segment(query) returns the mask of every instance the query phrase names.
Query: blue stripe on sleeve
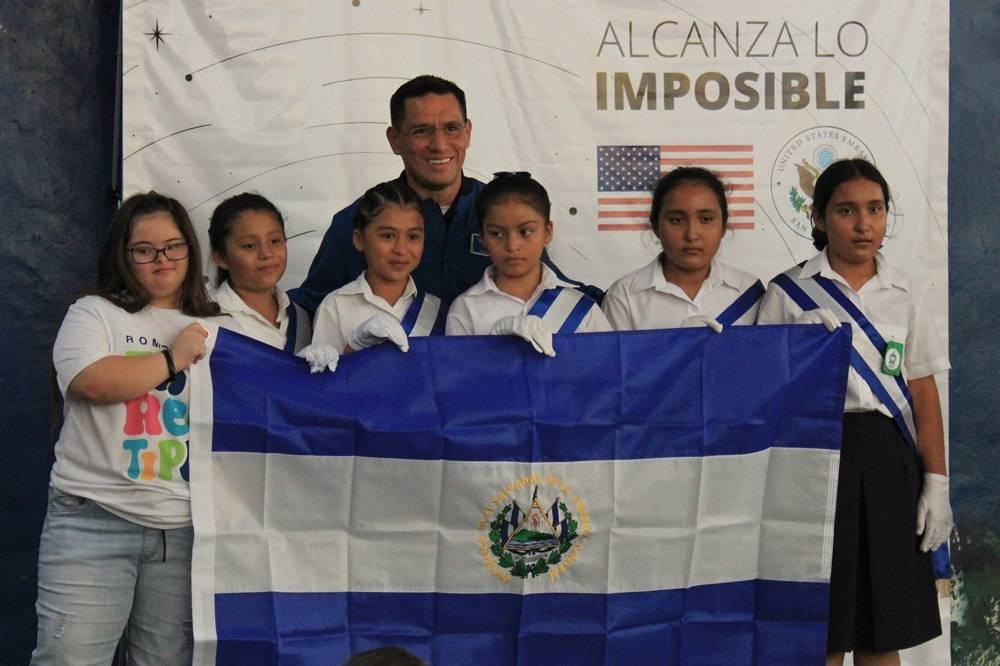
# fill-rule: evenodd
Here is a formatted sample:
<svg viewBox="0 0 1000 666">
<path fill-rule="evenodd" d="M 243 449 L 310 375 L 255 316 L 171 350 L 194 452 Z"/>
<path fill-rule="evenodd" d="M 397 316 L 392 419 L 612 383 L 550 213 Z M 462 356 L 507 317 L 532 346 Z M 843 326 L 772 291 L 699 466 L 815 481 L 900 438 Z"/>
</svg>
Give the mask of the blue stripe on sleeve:
<svg viewBox="0 0 1000 666">
<path fill-rule="evenodd" d="M 576 332 L 581 325 L 586 316 L 593 307 L 598 307 L 595 301 L 582 293 L 579 299 L 571 311 L 567 316 L 557 333 L 565 334 Z"/>
<path fill-rule="evenodd" d="M 759 279 L 752 286 L 745 291 L 715 319 L 726 328 L 732 325 L 737 321 L 759 301 L 765 292 L 763 285 Z"/>
<path fill-rule="evenodd" d="M 405 333 L 409 336 L 411 333 L 418 319 L 425 297 L 425 292 L 419 290 L 413 301 L 401 321 L 401 325 Z"/>
</svg>

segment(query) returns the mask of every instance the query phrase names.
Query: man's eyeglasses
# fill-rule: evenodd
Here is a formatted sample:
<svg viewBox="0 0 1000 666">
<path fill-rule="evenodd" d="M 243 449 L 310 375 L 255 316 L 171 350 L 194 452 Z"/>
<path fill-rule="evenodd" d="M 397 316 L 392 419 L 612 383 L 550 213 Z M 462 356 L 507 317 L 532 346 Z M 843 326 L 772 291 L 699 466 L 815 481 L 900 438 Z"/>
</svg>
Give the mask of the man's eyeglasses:
<svg viewBox="0 0 1000 666">
<path fill-rule="evenodd" d="M 465 124 L 461 123 L 447 123 L 439 127 L 433 126 L 415 126 L 404 133 L 412 140 L 420 142 L 429 141 L 439 132 L 447 139 L 451 139 L 458 138 L 465 131 Z"/>
<path fill-rule="evenodd" d="M 174 261 L 179 261 L 188 257 L 189 251 L 189 244 L 186 242 L 175 242 L 167 245 L 161 248 L 157 248 L 150 246 L 137 246 L 128 248 L 133 263 L 138 264 L 146 264 L 155 262 L 162 253 L 167 260 Z"/>
</svg>

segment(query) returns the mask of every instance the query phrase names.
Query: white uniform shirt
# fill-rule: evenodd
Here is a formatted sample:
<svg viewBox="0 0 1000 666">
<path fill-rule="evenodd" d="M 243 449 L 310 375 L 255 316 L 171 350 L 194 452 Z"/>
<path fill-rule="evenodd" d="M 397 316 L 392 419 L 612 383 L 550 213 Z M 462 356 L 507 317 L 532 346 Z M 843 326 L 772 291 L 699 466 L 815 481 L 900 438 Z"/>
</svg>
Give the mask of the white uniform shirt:
<svg viewBox="0 0 1000 666">
<path fill-rule="evenodd" d="M 401 322 L 417 295 L 417 288 L 413 278 L 409 278 L 403 294 L 394 305 L 390 305 L 386 300 L 372 292 L 363 272 L 359 277 L 327 295 L 316 310 L 313 325 L 313 344 L 323 344 L 332 345 L 341 352 L 346 348 L 349 335 L 360 325 L 380 312 L 387 312 Z"/>
<path fill-rule="evenodd" d="M 634 330 L 676 328 L 687 318 L 696 315 L 705 315 L 716 318 L 758 280 L 753 275 L 712 260 L 709 273 L 694 299 L 690 299 L 679 286 L 666 280 L 661 265 L 662 254 L 651 262 L 614 282 L 608 290 L 601 307 L 615 330 Z M 755 304 L 736 321 L 737 325 L 754 324 L 759 303 Z"/>
<path fill-rule="evenodd" d="M 157 353 L 172 343 L 180 331 L 197 320 L 178 311 L 148 306 L 133 315 L 98 296 L 84 296 L 70 307 L 57 335 L 53 355 L 59 388 L 64 397 L 63 423 L 55 449 L 55 459 L 49 483 L 61 492 L 90 499 L 117 516 L 146 527 L 170 529 L 191 525 L 190 496 L 187 475 L 190 382 L 188 371 L 181 371 L 170 385 L 166 382 L 128 403 L 97 404 L 67 395 L 68 386 L 81 371 L 100 359 L 110 356 Z M 202 321 L 211 334 L 215 325 Z"/>
<path fill-rule="evenodd" d="M 219 304 L 223 313 L 231 316 L 219 319 L 219 325 L 279 349 L 285 348 L 289 325 L 288 309 L 290 301 L 284 290 L 274 287 L 278 304 L 277 327 L 268 321 L 258 312 L 248 305 L 233 289 L 227 280 L 209 295 Z"/>
<path fill-rule="evenodd" d="M 517 315 L 527 315 L 543 291 L 557 287 L 575 288 L 573 284 L 560 280 L 548 266 L 542 263 L 542 275 L 540 283 L 530 298 L 526 301 L 501 291 L 494 282 L 495 267 L 491 266 L 487 268 L 481 280 L 455 299 L 448 312 L 445 329 L 446 335 L 488 335 L 493 324 L 498 320 L 506 316 Z M 576 332 L 602 332 L 611 330 L 610 324 L 598 307 L 592 307 L 578 327 Z"/>
<path fill-rule="evenodd" d="M 892 268 L 880 253 L 876 253 L 876 274 L 856 292 L 831 268 L 825 249 L 810 259 L 800 268 L 796 266 L 785 273 L 797 282 L 811 280 L 817 274 L 833 281 L 839 289 L 865 316 L 887 341 L 896 341 L 904 344 L 902 373 L 904 380 L 921 378 L 947 370 L 950 366 L 930 313 L 925 306 L 925 292 L 918 282 L 901 271 Z M 762 299 L 757 324 L 792 324 L 803 310 L 780 288 L 771 283 Z M 877 411 L 891 417 L 890 412 L 872 392 L 868 385 L 852 368 L 849 372 L 845 408 L 847 412 Z"/>
</svg>

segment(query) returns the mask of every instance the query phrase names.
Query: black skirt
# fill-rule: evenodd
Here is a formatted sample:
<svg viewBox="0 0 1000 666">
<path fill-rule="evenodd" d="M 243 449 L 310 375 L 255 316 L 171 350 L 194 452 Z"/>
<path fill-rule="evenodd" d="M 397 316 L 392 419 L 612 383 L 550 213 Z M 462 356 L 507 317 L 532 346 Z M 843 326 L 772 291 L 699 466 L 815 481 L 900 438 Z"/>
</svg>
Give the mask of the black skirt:
<svg viewBox="0 0 1000 666">
<path fill-rule="evenodd" d="M 930 554 L 919 551 L 920 536 L 915 534 L 917 502 L 923 481 L 916 455 L 903 438 L 893 420 L 875 412 L 845 414 L 836 508 L 830 589 L 828 652 L 899 650 L 922 643 L 941 634 L 940 616 Z"/>
</svg>

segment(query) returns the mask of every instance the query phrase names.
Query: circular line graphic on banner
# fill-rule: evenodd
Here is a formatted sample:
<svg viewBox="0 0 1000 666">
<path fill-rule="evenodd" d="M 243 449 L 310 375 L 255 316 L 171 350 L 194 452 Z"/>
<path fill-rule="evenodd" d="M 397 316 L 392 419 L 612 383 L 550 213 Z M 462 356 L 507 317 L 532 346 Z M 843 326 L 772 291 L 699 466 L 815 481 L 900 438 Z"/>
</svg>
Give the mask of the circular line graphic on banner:
<svg viewBox="0 0 1000 666">
<path fill-rule="evenodd" d="M 818 126 L 800 132 L 787 141 L 778 152 L 771 169 L 770 190 L 775 208 L 786 226 L 800 236 L 811 240 L 811 226 L 810 215 L 816 178 L 832 163 L 841 159 L 862 158 L 874 164 L 874 160 L 870 149 L 860 138 L 844 129 L 832 126 Z"/>
</svg>

